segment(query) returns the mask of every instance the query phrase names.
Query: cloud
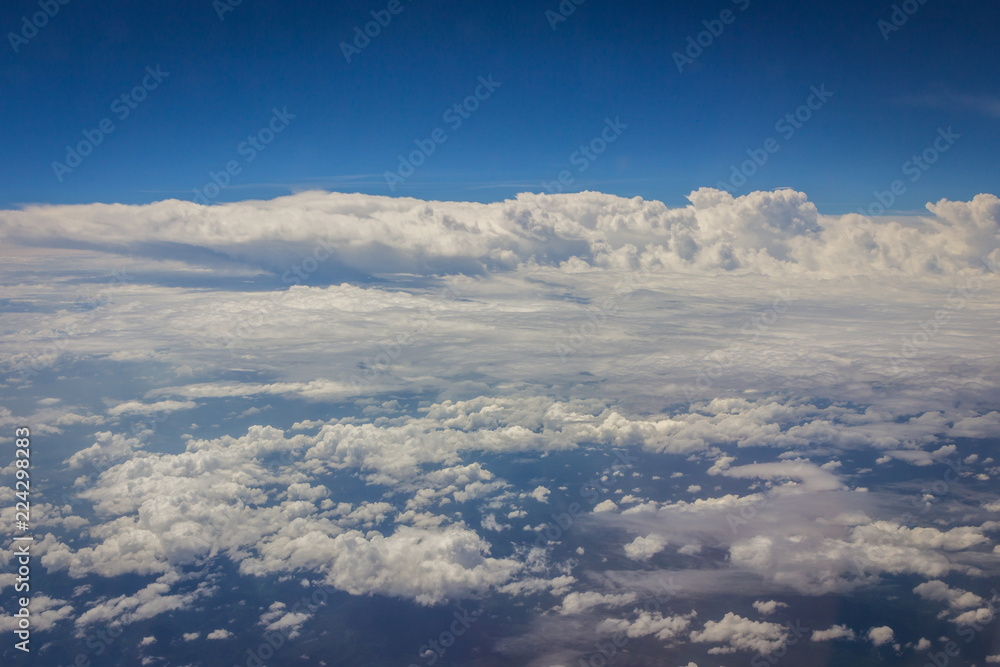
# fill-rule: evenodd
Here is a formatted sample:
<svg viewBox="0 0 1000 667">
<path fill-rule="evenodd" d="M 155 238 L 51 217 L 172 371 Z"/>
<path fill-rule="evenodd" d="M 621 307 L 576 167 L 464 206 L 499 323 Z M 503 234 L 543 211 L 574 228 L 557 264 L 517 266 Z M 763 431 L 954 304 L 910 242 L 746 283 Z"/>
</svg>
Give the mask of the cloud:
<svg viewBox="0 0 1000 667">
<path fill-rule="evenodd" d="M 74 618 L 74 607 L 65 600 L 53 598 L 45 594 L 35 594 L 30 599 L 30 615 L 31 629 L 35 631 L 44 632 L 51 630 L 62 621 Z M 19 629 L 18 619 L 11 614 L 0 615 L 0 631 L 12 636 L 15 631 Z"/>
<path fill-rule="evenodd" d="M 836 639 L 847 639 L 851 640 L 855 639 L 855 634 L 853 630 L 844 625 L 832 625 L 829 629 L 823 630 L 814 630 L 811 636 L 811 641 L 815 642 L 828 641 Z M 892 638 L 890 634 L 890 642 Z"/>
<path fill-rule="evenodd" d="M 867 634 L 869 640 L 876 646 L 881 646 L 894 641 L 894 633 L 891 627 L 885 626 L 878 627 L 872 627 Z"/>
<path fill-rule="evenodd" d="M 653 636 L 663 642 L 671 643 L 683 636 L 691 625 L 691 619 L 697 614 L 693 612 L 686 615 L 664 616 L 659 612 L 641 611 L 635 619 L 631 621 L 624 619 L 606 619 L 598 625 L 597 630 L 602 633 L 621 633 L 630 638 Z"/>
<path fill-rule="evenodd" d="M 526 195 L 490 206 L 310 192 L 272 201 L 205 207 L 173 201 L 146 206 L 38 207 L 0 214 L 0 226 L 27 244 L 80 246 L 105 233 L 100 250 L 155 256 L 92 317 L 80 311 L 74 289 L 103 273 L 108 254 L 73 253 L 51 285 L 22 280 L 31 266 L 9 265 L 4 296 L 31 310 L 0 313 L 0 365 L 13 374 L 41 358 L 58 378 L 120 377 L 138 396 L 127 400 L 98 381 L 85 402 L 58 384 L 16 385 L 19 391 L 58 398 L 23 416 L 0 407 L 0 425 L 32 424 L 87 448 L 66 453 L 66 499 L 36 506 L 52 533 L 37 544 L 42 567 L 104 591 L 102 577 L 127 587 L 106 598 L 72 597 L 85 623 L 132 622 L 196 604 L 214 593 L 182 577 L 193 567 L 221 568 L 237 587 L 252 577 L 309 578 L 358 596 L 381 595 L 429 605 L 490 593 L 528 598 L 534 622 L 589 641 L 601 610 L 608 627 L 676 643 L 691 631 L 689 618 L 628 611 L 662 574 L 647 563 L 670 542 L 681 556 L 659 558 L 686 596 L 740 593 L 739 607 L 775 614 L 785 599 L 875 590 L 886 575 L 921 575 L 915 594 L 937 600 L 956 624 L 983 620 L 982 594 L 944 585 L 955 574 L 970 587 L 997 575 L 990 524 L 983 523 L 995 499 L 971 487 L 938 496 L 914 522 L 899 517 L 913 507 L 908 493 L 942 479 L 931 464 L 963 460 L 970 439 L 996 435 L 1000 366 L 990 352 L 996 323 L 995 274 L 982 273 L 977 258 L 997 247 L 997 199 L 934 203 L 925 215 L 896 220 L 821 215 L 803 194 L 786 190 L 738 197 L 703 188 L 681 207 L 591 193 L 560 196 Z M 693 632 L 717 654 L 783 645 L 782 627 L 730 614 Z M 565 501 L 583 505 L 571 539 L 532 546 L 540 532 L 504 524 Z M 172 421 L 160 432 L 128 437 L 110 426 L 157 412 Z M 911 462 L 913 480 L 887 485 L 871 460 Z M 286 610 L 267 621 L 306 634 L 307 620 Z M 318 268 L 286 282 L 281 276 L 311 256 Z M 235 427 L 233 420 L 266 416 L 270 425 Z M 591 474 L 610 491 L 584 496 Z M 920 326 L 940 310 L 949 316 L 938 329 Z M 818 642 L 850 629 L 835 626 L 813 633 Z M 0 518 L 11 524 L 13 503 L 3 502 Z M 390 266 L 408 275 L 366 276 Z M 197 407 L 203 427 L 181 418 Z M 575 664 L 570 649 L 551 663 Z M 219 275 L 192 266 L 227 266 Z"/>
<path fill-rule="evenodd" d="M 659 535 L 651 534 L 645 537 L 641 536 L 636 538 L 630 543 L 624 546 L 625 553 L 630 559 L 640 561 L 647 561 L 653 556 L 662 551 L 667 545 L 667 540 Z"/>
<path fill-rule="evenodd" d="M 197 404 L 191 401 L 174 401 L 169 400 L 150 403 L 144 403 L 137 401 L 129 401 L 113 406 L 107 409 L 108 414 L 117 417 L 125 415 L 145 415 L 159 413 L 168 413 L 196 408 Z"/>
<path fill-rule="evenodd" d="M 333 281 L 353 276 L 382 273 L 388 265 L 405 273 L 440 274 L 510 269 L 530 261 L 557 264 L 574 260 L 597 266 L 617 265 L 631 258 L 670 270 L 749 270 L 767 273 L 812 271 L 826 276 L 901 271 L 927 273 L 933 263 L 948 271 L 968 265 L 976 255 L 997 248 L 998 199 L 992 195 L 979 195 L 972 201 L 929 204 L 926 228 L 905 227 L 893 222 L 863 225 L 859 215 L 821 216 L 804 193 L 787 190 L 752 192 L 739 198 L 709 187 L 690 193 L 688 207 L 670 209 L 660 202 L 588 192 L 559 195 L 519 194 L 516 199 L 490 204 L 462 202 L 426 202 L 413 199 L 310 191 L 276 199 L 205 206 L 173 199 L 142 206 L 93 204 L 70 206 L 31 206 L 19 211 L 0 211 L 0 230 L 16 241 L 70 246 L 85 244 L 116 253 L 171 254 L 188 262 L 240 263 L 286 275 L 291 280 Z"/>
<path fill-rule="evenodd" d="M 636 602 L 637 598 L 636 593 L 614 594 L 604 594 L 595 591 L 573 592 L 564 597 L 559 613 L 565 615 L 584 613 L 595 607 L 601 606 L 619 607 Z"/>
<path fill-rule="evenodd" d="M 696 643 L 724 644 L 710 649 L 708 653 L 717 654 L 732 653 L 738 651 L 755 652 L 760 655 L 765 655 L 784 648 L 789 637 L 787 630 L 782 626 L 777 624 L 750 620 L 729 611 L 720 621 L 708 621 L 701 631 L 692 632 L 691 640 Z"/>
<path fill-rule="evenodd" d="M 308 613 L 286 611 L 286 605 L 280 601 L 271 604 L 268 611 L 261 615 L 259 623 L 264 626 L 266 631 L 279 631 L 290 640 L 300 635 L 299 630 L 313 615 Z"/>
<path fill-rule="evenodd" d="M 925 599 L 947 602 L 951 609 L 960 610 L 980 606 L 984 602 L 983 598 L 970 592 L 955 588 L 951 588 L 941 580 L 931 580 L 915 587 L 913 591 Z"/>
<path fill-rule="evenodd" d="M 126 625 L 151 618 L 160 614 L 187 608 L 195 601 L 202 597 L 209 595 L 212 591 L 210 584 L 203 582 L 197 585 L 192 591 L 186 593 L 170 594 L 171 586 L 179 581 L 178 575 L 166 575 L 131 595 L 122 595 L 94 604 L 76 618 L 77 636 L 85 636 L 87 627 L 99 624 L 105 625 L 115 623 Z"/>
<path fill-rule="evenodd" d="M 547 488 L 542 486 L 538 486 L 528 495 L 536 500 L 541 503 L 547 503 L 551 491 Z"/>
<path fill-rule="evenodd" d="M 772 600 L 770 601 L 754 601 L 753 606 L 761 615 L 772 615 L 780 608 L 787 608 L 789 604 Z"/>
<path fill-rule="evenodd" d="M 217 629 L 210 632 L 206 635 L 206 639 L 213 640 L 222 640 L 229 639 L 233 637 L 233 633 L 225 629 Z"/>
</svg>

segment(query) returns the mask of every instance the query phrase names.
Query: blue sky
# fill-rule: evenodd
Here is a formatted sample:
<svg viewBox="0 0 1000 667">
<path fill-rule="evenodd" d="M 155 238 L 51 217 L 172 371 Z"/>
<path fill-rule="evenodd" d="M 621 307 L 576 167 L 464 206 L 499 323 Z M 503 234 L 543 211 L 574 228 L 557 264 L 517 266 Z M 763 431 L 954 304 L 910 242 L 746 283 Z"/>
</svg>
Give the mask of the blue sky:
<svg viewBox="0 0 1000 667">
<path fill-rule="evenodd" d="M 773 136 L 780 147 L 737 193 L 786 186 L 805 191 L 825 214 L 856 210 L 901 176 L 903 163 L 932 145 L 940 127 L 962 136 L 892 204 L 893 210 L 919 210 L 942 197 L 964 200 L 995 190 L 1000 102 L 995 92 L 1000 66 L 992 56 L 1000 9 L 991 3 L 928 1 L 885 39 L 877 23 L 892 16 L 892 2 L 842 2 L 832 6 L 750 0 L 669 4 L 586 1 L 553 30 L 545 12 L 560 10 L 556 0 L 435 4 L 401 0 L 401 11 L 348 63 L 340 46 L 390 3 L 348 1 L 335 4 L 246 0 L 222 16 L 209 0 L 177 3 L 70 0 L 28 42 L 10 39 L 39 8 L 37 1 L 14 0 L 0 10 L 3 133 L 0 207 L 11 208 L 24 203 L 150 202 L 170 198 L 190 199 L 232 160 L 238 167 L 214 201 L 268 198 L 308 188 L 450 200 L 498 201 L 523 191 L 540 192 L 565 169 L 573 176 L 566 191 L 589 189 L 680 204 L 696 188 L 715 185 Z M 448 136 L 413 174 L 391 191 L 383 175 L 440 127 Z M 58 178 L 52 163 L 67 161 L 66 145 L 76 145 L 106 117 L 115 127 L 79 166 Z M 785 141 L 774 123 L 807 101 L 811 87 L 824 85 L 834 95 Z M 733 19 L 681 73 L 672 56 L 728 8 Z M 501 83 L 454 131 L 442 117 L 447 110 L 476 91 L 480 75 Z M 239 144 L 269 124 L 275 108 L 296 116 L 251 162 Z M 157 65 L 169 75 L 121 120 L 111 104 L 135 87 Z M 599 136 L 608 117 L 629 126 L 582 172 L 577 149 Z"/>
</svg>

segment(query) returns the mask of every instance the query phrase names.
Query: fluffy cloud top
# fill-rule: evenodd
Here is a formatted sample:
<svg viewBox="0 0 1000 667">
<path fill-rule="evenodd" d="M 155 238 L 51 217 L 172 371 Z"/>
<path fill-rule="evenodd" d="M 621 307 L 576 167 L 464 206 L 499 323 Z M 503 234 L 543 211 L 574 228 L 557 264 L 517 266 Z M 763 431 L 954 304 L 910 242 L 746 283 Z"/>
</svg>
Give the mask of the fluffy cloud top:
<svg viewBox="0 0 1000 667">
<path fill-rule="evenodd" d="M 663 550 L 667 545 L 667 540 L 661 536 L 656 534 L 651 534 L 645 537 L 640 536 L 624 547 L 625 552 L 628 557 L 634 560 L 641 561 L 645 561 Z"/>
<path fill-rule="evenodd" d="M 785 647 L 789 635 L 785 627 L 778 624 L 750 620 L 729 611 L 720 621 L 708 621 L 701 631 L 692 632 L 691 639 L 696 643 L 724 644 L 709 649 L 709 653 L 718 654 L 732 653 L 738 651 L 754 652 L 764 655 Z"/>
<path fill-rule="evenodd" d="M 858 215 L 822 216 L 803 193 L 790 190 L 755 192 L 735 198 L 724 191 L 704 187 L 688 196 L 690 205 L 672 210 L 660 202 L 588 192 L 560 195 L 519 194 L 516 199 L 492 204 L 430 201 L 313 191 L 275 199 L 206 206 L 174 199 L 141 206 L 95 204 L 74 206 L 31 206 L 21 211 L 0 211 L 0 230 L 13 239 L 32 242 L 92 243 L 99 238 L 105 248 L 120 252 L 170 249 L 194 262 L 210 253 L 281 273 L 302 265 L 311 277 L 385 272 L 387 266 L 406 273 L 452 273 L 514 267 L 524 262 L 575 263 L 607 266 L 639 262 L 674 270 L 815 271 L 830 275 L 892 271 L 923 273 L 964 268 L 998 247 L 999 199 L 983 193 L 970 202 L 941 201 L 927 206 L 929 214 L 918 224 L 892 221 L 874 223 Z"/>
<path fill-rule="evenodd" d="M 869 630 L 867 635 L 870 641 L 876 646 L 882 646 L 891 642 L 894 640 L 894 632 L 890 626 L 881 626 L 879 627 L 874 627 Z"/>
</svg>

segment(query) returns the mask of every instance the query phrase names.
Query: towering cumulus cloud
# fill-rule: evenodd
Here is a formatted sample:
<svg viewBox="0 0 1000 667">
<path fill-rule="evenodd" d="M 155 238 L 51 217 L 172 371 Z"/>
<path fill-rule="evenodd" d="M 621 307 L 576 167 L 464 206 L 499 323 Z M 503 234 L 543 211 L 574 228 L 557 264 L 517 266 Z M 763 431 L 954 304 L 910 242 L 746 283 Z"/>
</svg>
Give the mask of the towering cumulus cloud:
<svg viewBox="0 0 1000 667">
<path fill-rule="evenodd" d="M 788 190 L 757 192 L 736 198 L 724 191 L 704 187 L 690 195 L 688 207 L 671 209 L 660 202 L 588 192 L 562 195 L 519 194 L 516 199 L 492 204 L 441 202 L 312 191 L 271 200 L 206 206 L 174 200 L 144 205 L 27 206 L 23 211 L 0 211 L 0 224 L 12 240 L 27 243 L 171 256 L 195 262 L 227 259 L 283 273 L 294 260 L 315 255 L 325 260 L 313 278 L 396 272 L 440 274 L 509 270 L 528 262 L 554 266 L 567 261 L 607 267 L 637 265 L 659 270 L 694 271 L 748 271 L 778 275 L 808 273 L 823 277 L 888 272 L 931 274 L 966 269 L 997 248 L 1000 229 L 1000 202 L 994 195 L 980 195 L 970 202 L 941 201 L 927 206 L 929 215 L 899 220 L 871 220 L 859 215 L 822 216 L 804 193 Z"/>
</svg>

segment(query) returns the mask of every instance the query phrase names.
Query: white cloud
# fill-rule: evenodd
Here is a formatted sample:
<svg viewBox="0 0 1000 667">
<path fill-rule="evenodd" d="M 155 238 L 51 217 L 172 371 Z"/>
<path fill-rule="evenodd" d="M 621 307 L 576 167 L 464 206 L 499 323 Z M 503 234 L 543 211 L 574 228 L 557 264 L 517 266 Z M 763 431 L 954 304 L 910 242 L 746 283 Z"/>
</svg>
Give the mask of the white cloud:
<svg viewBox="0 0 1000 667">
<path fill-rule="evenodd" d="M 770 615 L 775 613 L 780 608 L 786 608 L 789 606 L 785 603 L 771 600 L 769 601 L 755 601 L 753 604 L 754 609 L 763 615 Z"/>
<path fill-rule="evenodd" d="M 723 644 L 709 650 L 709 653 L 722 654 L 740 651 L 749 651 L 764 655 L 781 649 L 786 645 L 789 635 L 784 626 L 777 624 L 750 620 L 728 611 L 720 621 L 708 621 L 701 631 L 692 632 L 691 640 L 696 643 Z"/>
<path fill-rule="evenodd" d="M 233 637 L 233 633 L 228 630 L 224 629 L 217 629 L 210 632 L 206 635 L 206 639 L 213 640 L 223 640 L 228 639 Z"/>
<path fill-rule="evenodd" d="M 844 625 L 832 625 L 829 629 L 823 630 L 814 630 L 811 636 L 811 641 L 817 642 L 834 640 L 835 639 L 847 639 L 851 640 L 855 639 L 855 634 L 853 630 Z"/>
<path fill-rule="evenodd" d="M 192 401 L 179 401 L 168 400 L 151 403 L 144 403 L 137 401 L 130 401 L 118 404 L 107 409 L 108 414 L 117 417 L 125 415 L 145 415 L 159 413 L 170 413 L 182 410 L 188 410 L 197 407 L 197 404 Z"/>
<path fill-rule="evenodd" d="M 74 615 L 74 607 L 65 600 L 56 599 L 44 594 L 36 594 L 30 598 L 30 614 L 31 630 L 46 632 L 52 629 L 62 621 L 72 619 Z M 0 631 L 11 636 L 14 631 L 19 629 L 18 619 L 14 617 L 12 613 L 0 616 Z"/>
<path fill-rule="evenodd" d="M 170 594 L 171 585 L 177 583 L 179 577 L 175 575 L 165 575 L 156 582 L 152 583 L 130 596 L 123 595 L 94 604 L 76 618 L 77 636 L 85 636 L 87 627 L 98 624 L 118 623 L 125 625 L 151 618 L 162 613 L 188 608 L 196 600 L 211 593 L 211 587 L 204 582 L 188 593 Z"/>
<path fill-rule="evenodd" d="M 967 609 L 973 607 L 977 607 L 983 604 L 983 598 L 970 592 L 955 588 L 951 588 L 941 580 L 931 580 L 915 587 L 913 591 L 922 597 L 930 600 L 947 602 L 950 607 L 955 610 Z"/>
<path fill-rule="evenodd" d="M 694 611 L 686 615 L 664 616 L 659 612 L 642 611 L 632 620 L 611 618 L 603 620 L 597 627 L 598 632 L 605 633 L 621 633 L 630 638 L 654 636 L 661 641 L 671 643 L 685 634 L 691 624 L 691 619 L 696 615 Z"/>
<path fill-rule="evenodd" d="M 653 556 L 662 551 L 667 545 L 667 540 L 661 536 L 656 534 L 636 537 L 631 543 L 624 545 L 625 554 L 632 560 L 643 561 L 649 560 Z"/>
<path fill-rule="evenodd" d="M 894 633 L 891 627 L 885 626 L 881 626 L 879 627 L 872 627 L 867 634 L 869 640 L 876 646 L 881 646 L 889 643 L 894 640 Z"/>
<path fill-rule="evenodd" d="M 548 503 L 548 498 L 551 492 L 548 488 L 541 486 L 537 486 L 529 495 L 541 503 Z"/>
<path fill-rule="evenodd" d="M 613 512 L 618 509 L 617 505 L 613 500 L 608 499 L 601 502 L 594 506 L 593 512 L 598 513 L 609 512 Z"/>
<path fill-rule="evenodd" d="M 577 614 L 585 612 L 597 606 L 619 607 L 633 603 L 638 599 L 635 593 L 613 594 L 605 594 L 593 591 L 573 592 L 564 597 L 559 613 L 564 615 Z"/>
<path fill-rule="evenodd" d="M 896 223 L 869 224 L 858 215 L 820 216 L 805 194 L 788 190 L 750 193 L 736 198 L 723 191 L 704 188 L 690 194 L 687 208 L 669 209 L 660 202 L 621 198 L 593 192 L 561 195 L 519 194 L 516 199 L 490 204 L 459 202 L 425 202 L 413 199 L 312 191 L 270 200 L 205 206 L 174 200 L 139 206 L 93 204 L 72 206 L 30 206 L 20 211 L 0 211 L 0 231 L 19 239 L 103 242 L 109 249 L 166 243 L 209 250 L 257 267 L 285 271 L 272 242 L 278 237 L 293 257 L 312 255 L 325 259 L 319 272 L 329 275 L 333 267 L 378 274 L 389 265 L 402 272 L 438 274 L 480 270 L 484 267 L 511 268 L 533 257 L 557 263 L 576 257 L 591 264 L 606 265 L 616 261 L 626 244 L 646 240 L 645 259 L 673 270 L 695 269 L 815 272 L 825 276 L 898 271 L 926 272 L 934 259 L 939 270 L 952 271 L 997 247 L 997 197 L 979 194 L 973 201 L 930 204 L 924 227 L 904 227 Z"/>
<path fill-rule="evenodd" d="M 264 626 L 266 631 L 279 631 L 289 639 L 293 639 L 300 635 L 299 630 L 313 615 L 309 613 L 286 611 L 286 604 L 279 602 L 275 602 L 270 606 L 268 611 L 260 616 L 260 624 Z"/>
</svg>

